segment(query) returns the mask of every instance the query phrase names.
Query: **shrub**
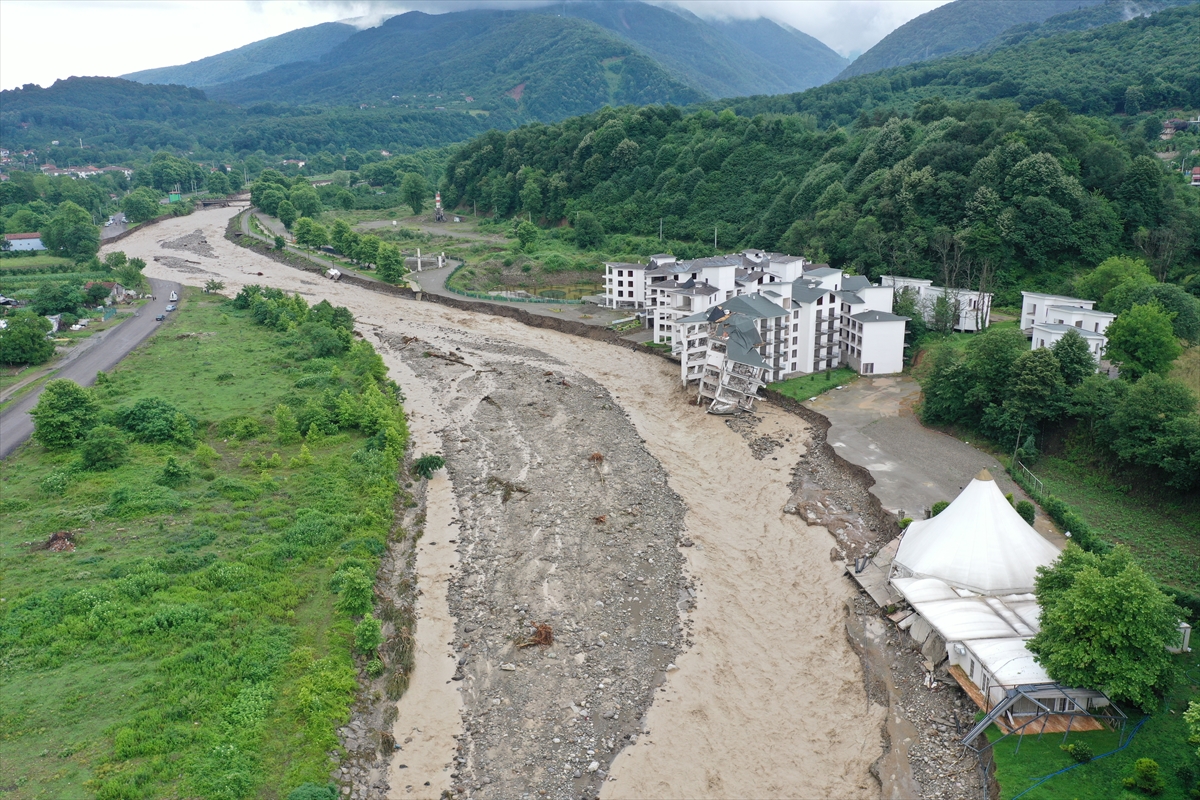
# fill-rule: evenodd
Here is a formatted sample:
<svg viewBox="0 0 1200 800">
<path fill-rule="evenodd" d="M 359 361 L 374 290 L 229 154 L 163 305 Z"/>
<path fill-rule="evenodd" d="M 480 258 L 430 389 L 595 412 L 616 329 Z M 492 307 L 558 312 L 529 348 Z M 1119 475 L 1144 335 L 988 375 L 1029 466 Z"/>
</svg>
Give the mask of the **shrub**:
<svg viewBox="0 0 1200 800">
<path fill-rule="evenodd" d="M 148 397 L 137 401 L 133 406 L 119 409 L 115 412 L 116 425 L 129 432 L 139 441 L 149 443 L 159 443 L 177 441 L 181 444 L 190 444 L 193 436 L 191 421 L 176 407 L 159 397 Z M 176 421 L 181 415 L 183 421 Z"/>
<path fill-rule="evenodd" d="M 300 440 L 300 434 L 295 414 L 288 406 L 280 404 L 275 407 L 274 414 L 277 441 L 281 445 L 294 444 Z"/>
<path fill-rule="evenodd" d="M 59 379 L 47 383 L 36 406 L 29 412 L 35 423 L 33 438 L 48 449 L 64 449 L 74 446 L 99 420 L 101 408 L 90 391 L 69 380 Z"/>
<path fill-rule="evenodd" d="M 935 517 L 938 515 L 948 507 L 950 503 L 946 501 L 937 501 L 931 508 L 931 517 Z"/>
<path fill-rule="evenodd" d="M 343 572 L 340 583 L 339 596 L 335 604 L 336 610 L 349 616 L 358 616 L 366 614 L 370 611 L 373 605 L 374 593 L 374 581 L 362 568 L 352 567 Z"/>
<path fill-rule="evenodd" d="M 124 518 L 132 518 L 155 513 L 170 513 L 182 510 L 183 504 L 178 495 L 169 488 L 157 485 L 140 487 L 121 486 L 113 492 L 105 512 L 109 516 Z"/>
<path fill-rule="evenodd" d="M 413 466 L 413 471 L 420 476 L 427 480 L 432 478 L 435 472 L 445 466 L 445 459 L 441 456 L 430 454 L 425 454 L 416 460 Z"/>
<path fill-rule="evenodd" d="M 373 678 L 376 678 L 383 674 L 384 668 L 383 662 L 377 658 L 373 658 L 369 661 L 368 661 L 365 668 L 368 675 Z"/>
<path fill-rule="evenodd" d="M 201 466 L 206 468 L 211 466 L 214 463 L 220 460 L 220 456 L 215 449 L 205 443 L 201 443 L 196 449 L 194 455 L 195 461 Z"/>
<path fill-rule="evenodd" d="M 337 800 L 337 791 L 335 786 L 331 785 L 324 786 L 312 783 L 304 783 L 291 791 L 287 796 L 287 800 Z"/>
<path fill-rule="evenodd" d="M 119 429 L 110 425 L 97 425 L 89 430 L 80 448 L 80 454 L 83 467 L 89 470 L 106 470 L 118 466 L 128 458 L 129 444 Z"/>
<path fill-rule="evenodd" d="M 1134 763 L 1134 775 L 1123 780 L 1124 788 L 1137 789 L 1145 794 L 1156 795 L 1162 792 L 1165 787 L 1165 783 L 1159 772 L 1160 768 L 1155 760 L 1147 758 L 1141 758 Z"/>
<path fill-rule="evenodd" d="M 1028 524 L 1032 526 L 1036 517 L 1036 507 L 1029 501 L 1023 500 L 1016 503 L 1015 508 L 1017 512 Z"/>
<path fill-rule="evenodd" d="M 69 484 L 69 477 L 68 473 L 60 471 L 55 471 L 46 476 L 39 484 L 40 491 L 45 495 L 50 496 L 58 496 L 65 493 Z"/>
<path fill-rule="evenodd" d="M 312 464 L 314 460 L 308 448 L 307 444 L 302 444 L 298 455 L 290 459 L 288 463 L 289 468 L 294 469 L 302 468 Z"/>
<path fill-rule="evenodd" d="M 355 649 L 365 655 L 372 655 L 383 642 L 380 622 L 369 613 L 355 626 Z"/>
<path fill-rule="evenodd" d="M 1086 743 L 1080 742 L 1060 746 L 1060 748 L 1074 759 L 1077 763 L 1087 763 L 1095 756 L 1092 750 Z"/>
<path fill-rule="evenodd" d="M 175 488 L 184 484 L 191 478 L 190 471 L 186 466 L 179 463 L 173 456 L 169 456 L 162 470 L 154 482 L 167 487 Z"/>
<path fill-rule="evenodd" d="M 914 520 L 910 517 L 905 517 L 899 521 L 899 526 L 901 530 L 905 530 Z"/>
</svg>

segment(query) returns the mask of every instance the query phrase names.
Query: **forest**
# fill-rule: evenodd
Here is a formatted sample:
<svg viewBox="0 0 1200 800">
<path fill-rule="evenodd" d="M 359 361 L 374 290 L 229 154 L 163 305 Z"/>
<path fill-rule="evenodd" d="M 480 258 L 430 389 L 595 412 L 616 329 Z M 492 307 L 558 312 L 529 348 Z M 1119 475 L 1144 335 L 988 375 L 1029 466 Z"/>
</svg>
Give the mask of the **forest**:
<svg viewBox="0 0 1200 800">
<path fill-rule="evenodd" d="M 933 97 L 918 104 L 911 115 L 864 116 L 848 126 L 821 129 L 805 116 L 741 118 L 730 111 L 686 114 L 675 108 L 609 109 L 554 125 L 529 125 L 506 134 L 493 130 L 453 152 L 441 189 L 449 207 L 475 203 L 501 216 L 524 213 L 549 223 L 590 211 L 608 232 L 657 235 L 661 226 L 668 238 L 712 242 L 715 230 L 718 250 L 756 247 L 800 254 L 873 277 L 887 272 L 977 287 L 981 279 L 1000 294 L 999 303 L 1012 303 L 1019 288 L 1062 289 L 1075 272 L 1091 268 L 1116 252 L 1136 251 L 1153 263 L 1157 275 L 1199 292 L 1196 245 L 1200 243 L 1200 203 L 1178 174 L 1167 173 L 1148 147 L 1162 126 L 1159 118 L 1123 129 L 1114 121 L 1072 114 L 1055 100 L 1027 111 L 1008 100 L 952 102 Z"/>
</svg>

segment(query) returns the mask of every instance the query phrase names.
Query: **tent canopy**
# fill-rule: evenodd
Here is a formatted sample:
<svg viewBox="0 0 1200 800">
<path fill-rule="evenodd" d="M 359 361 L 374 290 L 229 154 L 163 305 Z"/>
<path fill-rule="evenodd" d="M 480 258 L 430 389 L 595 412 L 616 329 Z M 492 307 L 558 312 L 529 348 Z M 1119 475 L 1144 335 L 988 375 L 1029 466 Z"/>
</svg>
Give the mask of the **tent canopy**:
<svg viewBox="0 0 1200 800">
<path fill-rule="evenodd" d="M 904 569 L 914 577 L 936 578 L 954 587 L 989 596 L 1033 593 L 1037 567 L 1052 564 L 1060 552 L 1022 519 L 1005 497 L 987 470 L 982 470 L 948 507 L 932 519 L 912 522 L 903 535 L 893 564 Z"/>
</svg>

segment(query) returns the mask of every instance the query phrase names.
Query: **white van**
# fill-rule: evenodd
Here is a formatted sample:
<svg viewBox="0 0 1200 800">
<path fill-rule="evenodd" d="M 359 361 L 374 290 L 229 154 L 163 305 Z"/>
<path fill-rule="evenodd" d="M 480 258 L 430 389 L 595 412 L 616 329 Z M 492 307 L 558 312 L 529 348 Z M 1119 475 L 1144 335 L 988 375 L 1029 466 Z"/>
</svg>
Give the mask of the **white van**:
<svg viewBox="0 0 1200 800">
<path fill-rule="evenodd" d="M 175 302 L 179 300 L 178 296 L 176 292 L 172 291 L 170 294 L 169 299 L 170 302 Z"/>
</svg>

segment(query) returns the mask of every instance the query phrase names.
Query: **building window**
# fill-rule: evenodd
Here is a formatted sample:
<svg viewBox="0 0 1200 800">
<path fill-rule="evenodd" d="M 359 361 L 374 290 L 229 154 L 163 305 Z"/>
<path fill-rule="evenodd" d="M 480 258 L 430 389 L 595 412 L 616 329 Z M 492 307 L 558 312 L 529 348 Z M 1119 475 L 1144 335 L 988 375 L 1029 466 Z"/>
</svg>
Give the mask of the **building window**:
<svg viewBox="0 0 1200 800">
<path fill-rule="evenodd" d="M 972 657 L 969 661 L 970 668 L 969 671 L 969 675 L 973 682 L 974 680 L 975 682 L 976 664 L 975 660 Z"/>
<path fill-rule="evenodd" d="M 818 298 L 817 303 L 818 306 L 823 305 L 824 296 Z"/>
<path fill-rule="evenodd" d="M 624 292 L 622 291 L 618 291 L 617 293 L 618 297 L 624 297 Z"/>
<path fill-rule="evenodd" d="M 862 370 L 863 374 L 873 374 L 874 370 L 874 363 L 864 363 Z"/>
</svg>

